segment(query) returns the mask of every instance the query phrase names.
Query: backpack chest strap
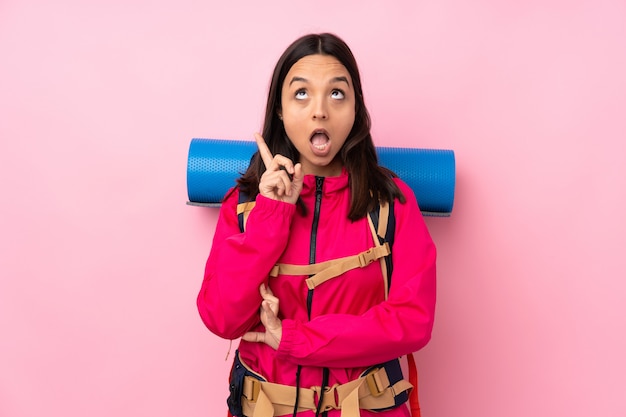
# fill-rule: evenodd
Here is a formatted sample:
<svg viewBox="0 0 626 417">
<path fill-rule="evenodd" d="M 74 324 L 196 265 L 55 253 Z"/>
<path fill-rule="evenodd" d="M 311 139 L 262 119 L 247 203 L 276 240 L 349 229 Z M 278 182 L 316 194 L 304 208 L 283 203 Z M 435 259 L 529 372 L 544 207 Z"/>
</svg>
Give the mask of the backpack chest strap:
<svg viewBox="0 0 626 417">
<path fill-rule="evenodd" d="M 362 268 L 390 254 L 390 248 L 386 241 L 383 245 L 378 245 L 371 248 L 356 255 L 349 256 L 315 264 L 302 265 L 284 264 L 278 264 L 274 266 L 270 273 L 270 277 L 276 277 L 280 274 L 285 275 L 312 275 L 306 281 L 308 288 L 313 289 L 317 286 L 350 270 L 357 268 Z"/>
</svg>

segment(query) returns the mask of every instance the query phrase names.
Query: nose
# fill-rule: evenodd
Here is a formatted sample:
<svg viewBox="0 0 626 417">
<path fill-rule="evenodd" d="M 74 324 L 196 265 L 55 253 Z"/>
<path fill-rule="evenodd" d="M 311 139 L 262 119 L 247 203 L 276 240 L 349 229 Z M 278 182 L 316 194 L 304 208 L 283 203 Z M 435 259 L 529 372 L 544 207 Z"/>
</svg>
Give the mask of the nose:
<svg viewBox="0 0 626 417">
<path fill-rule="evenodd" d="M 315 120 L 326 119 L 328 118 L 328 114 L 325 101 L 322 99 L 320 99 L 315 102 L 313 110 L 313 119 Z"/>
</svg>

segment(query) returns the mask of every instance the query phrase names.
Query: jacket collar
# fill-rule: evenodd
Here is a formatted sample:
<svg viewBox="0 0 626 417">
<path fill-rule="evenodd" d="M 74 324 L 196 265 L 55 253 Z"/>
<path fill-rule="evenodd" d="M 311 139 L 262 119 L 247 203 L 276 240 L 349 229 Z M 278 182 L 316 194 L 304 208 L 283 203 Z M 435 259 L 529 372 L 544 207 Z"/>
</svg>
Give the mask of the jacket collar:
<svg viewBox="0 0 626 417">
<path fill-rule="evenodd" d="M 348 187 L 348 182 L 349 176 L 347 171 L 345 167 L 343 167 L 340 175 L 335 177 L 324 177 L 323 193 L 326 195 L 332 194 L 343 190 Z M 312 175 L 305 175 L 303 183 L 303 194 L 314 194 L 316 189 L 316 176 Z"/>
</svg>

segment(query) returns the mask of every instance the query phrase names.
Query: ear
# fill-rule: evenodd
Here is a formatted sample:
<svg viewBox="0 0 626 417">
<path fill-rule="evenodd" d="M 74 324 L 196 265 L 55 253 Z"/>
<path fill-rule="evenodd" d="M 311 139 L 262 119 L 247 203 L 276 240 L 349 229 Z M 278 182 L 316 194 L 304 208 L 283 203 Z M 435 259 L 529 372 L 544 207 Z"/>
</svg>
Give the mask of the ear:
<svg viewBox="0 0 626 417">
<path fill-rule="evenodd" d="M 281 109 L 277 109 L 276 113 L 277 113 L 278 118 L 282 121 L 283 119 L 282 115 L 282 111 Z"/>
</svg>

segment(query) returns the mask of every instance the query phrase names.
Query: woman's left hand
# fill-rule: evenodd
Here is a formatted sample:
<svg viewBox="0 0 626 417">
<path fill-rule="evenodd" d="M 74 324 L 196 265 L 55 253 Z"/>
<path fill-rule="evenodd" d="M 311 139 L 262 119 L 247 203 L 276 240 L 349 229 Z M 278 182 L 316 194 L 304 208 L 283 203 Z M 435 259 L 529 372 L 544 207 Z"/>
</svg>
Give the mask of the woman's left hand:
<svg viewBox="0 0 626 417">
<path fill-rule="evenodd" d="M 280 343 L 282 335 L 282 325 L 280 319 L 278 319 L 279 305 L 279 299 L 275 297 L 270 288 L 262 284 L 260 287 L 260 293 L 263 299 L 260 309 L 260 314 L 261 322 L 265 328 L 265 332 L 248 332 L 243 335 L 242 339 L 251 342 L 258 342 L 265 343 L 276 350 Z"/>
</svg>

